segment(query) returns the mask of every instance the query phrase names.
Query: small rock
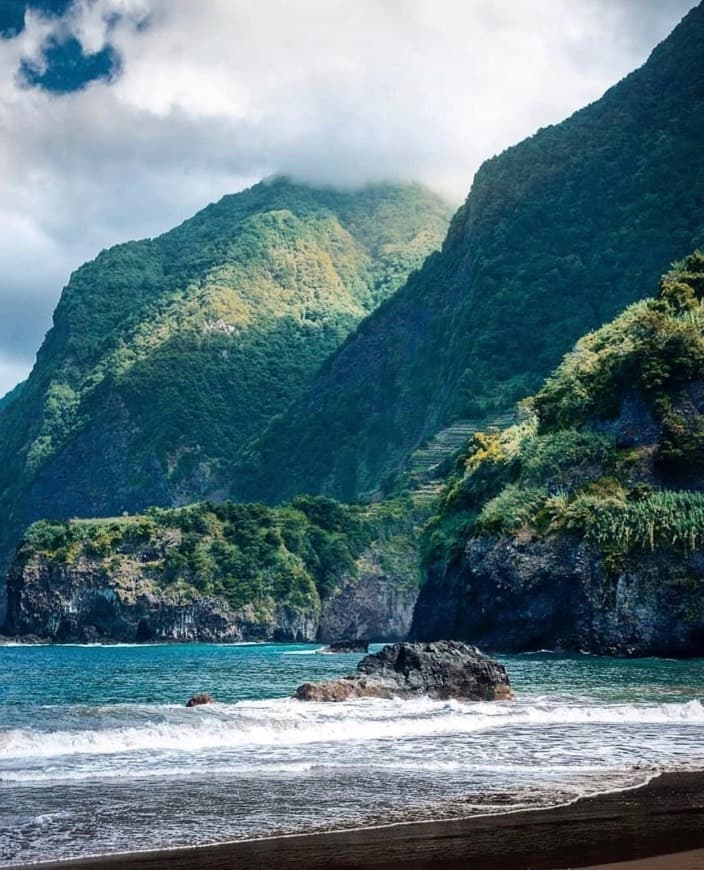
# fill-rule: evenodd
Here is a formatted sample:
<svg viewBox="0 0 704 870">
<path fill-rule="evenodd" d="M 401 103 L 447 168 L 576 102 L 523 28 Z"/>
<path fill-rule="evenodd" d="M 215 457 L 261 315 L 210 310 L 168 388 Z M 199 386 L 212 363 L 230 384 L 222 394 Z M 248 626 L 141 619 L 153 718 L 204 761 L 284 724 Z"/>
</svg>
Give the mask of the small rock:
<svg viewBox="0 0 704 870">
<path fill-rule="evenodd" d="M 195 706 L 214 703 L 215 699 L 207 693 L 198 693 L 190 698 L 186 703 L 186 707 L 190 708 Z"/>
<path fill-rule="evenodd" d="M 328 653 L 368 653 L 369 643 L 367 640 L 362 640 L 344 639 L 332 643 L 322 651 Z"/>
</svg>

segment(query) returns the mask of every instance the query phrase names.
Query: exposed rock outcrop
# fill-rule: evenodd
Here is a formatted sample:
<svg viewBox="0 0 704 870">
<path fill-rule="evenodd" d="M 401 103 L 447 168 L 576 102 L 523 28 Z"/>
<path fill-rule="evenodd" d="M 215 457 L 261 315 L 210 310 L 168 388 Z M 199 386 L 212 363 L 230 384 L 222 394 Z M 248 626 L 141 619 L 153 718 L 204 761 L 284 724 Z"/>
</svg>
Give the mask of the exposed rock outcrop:
<svg viewBox="0 0 704 870">
<path fill-rule="evenodd" d="M 212 696 L 207 693 L 198 693 L 190 698 L 185 705 L 188 709 L 197 706 L 212 704 L 216 701 Z"/>
<path fill-rule="evenodd" d="M 223 598 L 197 594 L 193 589 L 162 587 L 146 577 L 135 565 L 125 562 L 108 575 L 101 565 L 83 557 L 70 564 L 36 556 L 27 561 L 14 563 L 9 574 L 8 618 L 5 630 L 10 635 L 32 634 L 59 642 L 97 642 L 112 640 L 125 642 L 172 641 L 234 642 L 244 640 L 314 641 L 317 633 L 319 612 L 274 603 L 257 611 L 251 606 L 233 610 Z"/>
<path fill-rule="evenodd" d="M 656 297 L 633 306 L 577 344 L 537 394 L 524 402 L 525 418 L 512 428 L 476 435 L 459 461 L 438 515 L 430 520 L 427 552 L 432 561 L 415 610 L 411 638 L 423 640 L 452 636 L 493 650 L 524 651 L 545 648 L 620 655 L 701 656 L 704 650 L 704 253 L 695 251 L 662 277 Z"/>
<path fill-rule="evenodd" d="M 402 564 L 394 570 L 384 567 L 378 553 L 371 550 L 364 553 L 358 564 L 358 575 L 345 578 L 322 605 L 318 639 L 324 643 L 331 643 L 341 638 L 377 642 L 402 641 L 408 636 L 420 582 L 419 570 L 417 566 L 418 557 L 410 537 L 401 544 L 404 550 Z"/>
<path fill-rule="evenodd" d="M 306 683 L 298 687 L 294 696 L 299 700 L 320 701 L 339 701 L 361 697 L 375 697 L 380 698 L 426 696 L 436 699 L 487 700 L 506 700 L 512 697 L 509 680 L 504 667 L 494 660 L 484 655 L 476 648 L 457 641 L 439 641 L 434 643 L 399 643 L 387 646 L 379 652 L 366 656 L 358 665 L 355 673 L 339 679 L 316 683 Z"/>
<path fill-rule="evenodd" d="M 412 637 L 430 640 L 448 634 L 493 650 L 522 651 L 546 648 L 560 650 L 587 650 L 601 655 L 704 655 L 704 552 L 676 558 L 666 552 L 642 554 L 636 563 L 616 574 L 606 571 L 602 556 L 571 536 L 556 535 L 547 540 L 479 537 L 468 541 L 463 560 L 446 570 L 436 567 L 421 591 L 414 618 Z"/>
<path fill-rule="evenodd" d="M 263 606 L 232 609 L 224 598 L 199 594 L 190 586 L 162 586 L 149 577 L 148 564 L 160 554 L 143 550 L 134 553 L 109 569 L 99 560 L 80 557 L 72 562 L 56 561 L 38 554 L 27 560 L 17 558 L 9 571 L 7 619 L 3 631 L 10 636 L 32 635 L 57 642 L 149 642 L 170 641 L 235 642 L 245 640 L 313 642 L 330 642 L 346 636 L 341 632 L 331 636 L 332 626 L 353 624 L 358 628 L 347 636 L 355 642 L 367 626 L 372 627 L 374 640 L 391 641 L 407 636 L 418 586 L 398 587 L 390 577 L 364 574 L 344 580 L 326 603 L 300 607 L 272 600 Z"/>
<path fill-rule="evenodd" d="M 339 654 L 362 653 L 368 653 L 369 642 L 365 640 L 351 640 L 347 639 L 333 642 L 322 652 Z"/>
</svg>

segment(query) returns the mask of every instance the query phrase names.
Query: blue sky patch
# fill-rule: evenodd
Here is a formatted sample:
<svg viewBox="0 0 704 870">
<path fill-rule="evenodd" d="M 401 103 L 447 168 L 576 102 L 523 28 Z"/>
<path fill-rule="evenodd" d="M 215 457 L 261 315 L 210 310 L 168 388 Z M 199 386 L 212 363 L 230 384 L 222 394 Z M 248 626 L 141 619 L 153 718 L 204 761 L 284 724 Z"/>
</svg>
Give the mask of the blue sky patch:
<svg viewBox="0 0 704 870">
<path fill-rule="evenodd" d="M 45 67 L 40 68 L 25 60 L 21 63 L 19 74 L 22 81 L 28 86 L 41 88 L 51 93 L 62 94 L 73 92 L 81 89 L 91 82 L 97 80 L 112 80 L 118 75 L 121 67 L 120 54 L 109 44 L 99 52 L 91 54 L 84 54 L 81 44 L 75 37 L 71 36 L 61 40 L 51 39 L 44 48 L 43 55 Z"/>
<path fill-rule="evenodd" d="M 73 0 L 0 0 L 0 38 L 12 38 L 21 32 L 24 28 L 24 16 L 27 8 L 35 9 L 44 13 L 59 16 L 63 15 Z"/>
</svg>

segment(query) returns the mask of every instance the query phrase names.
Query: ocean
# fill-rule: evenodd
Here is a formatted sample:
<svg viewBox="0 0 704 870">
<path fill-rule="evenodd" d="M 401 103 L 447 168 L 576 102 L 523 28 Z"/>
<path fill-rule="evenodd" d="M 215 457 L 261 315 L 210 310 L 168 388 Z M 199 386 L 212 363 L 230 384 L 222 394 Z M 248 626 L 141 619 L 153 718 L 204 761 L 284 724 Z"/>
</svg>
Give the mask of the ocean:
<svg viewBox="0 0 704 870">
<path fill-rule="evenodd" d="M 628 660 L 548 653 L 502 656 L 518 700 L 500 703 L 365 699 L 341 704 L 313 704 L 290 699 L 299 683 L 351 672 L 361 656 L 322 654 L 311 645 L 195 645 L 81 646 L 0 646 L 0 865 L 99 854 L 439 818 L 450 818 L 561 804 L 588 794 L 635 787 L 662 770 L 704 769 L 704 662 L 654 659 Z M 186 699 L 203 690 L 218 698 L 215 705 L 185 709 Z"/>
</svg>

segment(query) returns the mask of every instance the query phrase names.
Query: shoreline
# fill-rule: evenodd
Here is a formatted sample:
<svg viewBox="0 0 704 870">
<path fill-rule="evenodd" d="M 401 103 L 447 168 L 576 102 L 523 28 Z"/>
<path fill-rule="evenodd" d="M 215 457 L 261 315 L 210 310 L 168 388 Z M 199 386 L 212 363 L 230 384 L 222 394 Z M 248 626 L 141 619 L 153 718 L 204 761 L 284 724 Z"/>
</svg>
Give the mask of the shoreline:
<svg viewBox="0 0 704 870">
<path fill-rule="evenodd" d="M 704 772 L 660 773 L 643 786 L 591 796 L 558 807 L 470 817 L 464 819 L 416 822 L 333 832 L 293 834 L 268 838 L 25 864 L 9 865 L 6 870 L 35 867 L 44 870 L 146 870 L 191 868 L 212 870 L 239 867 L 285 870 L 320 870 L 331 867 L 399 870 L 403 867 L 456 870 L 470 866 L 475 870 L 557 870 L 561 868 L 595 868 L 628 861 L 622 870 L 637 870 L 639 862 L 648 859 L 646 866 L 686 870 L 704 867 Z"/>
</svg>

